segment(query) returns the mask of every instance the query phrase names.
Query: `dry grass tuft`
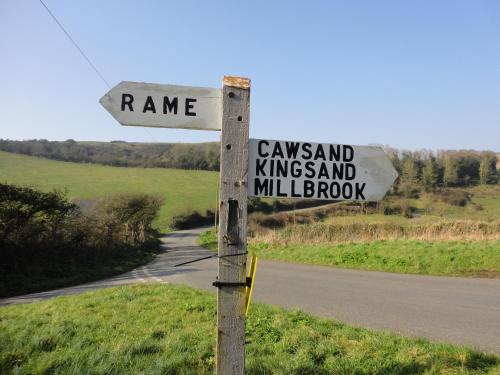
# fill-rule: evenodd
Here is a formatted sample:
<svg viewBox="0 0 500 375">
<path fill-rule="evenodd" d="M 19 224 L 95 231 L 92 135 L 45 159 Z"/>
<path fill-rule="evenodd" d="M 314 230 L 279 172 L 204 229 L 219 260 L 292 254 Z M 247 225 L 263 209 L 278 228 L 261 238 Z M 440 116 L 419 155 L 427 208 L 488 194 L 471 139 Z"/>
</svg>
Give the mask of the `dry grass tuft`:
<svg viewBox="0 0 500 375">
<path fill-rule="evenodd" d="M 500 219 L 490 222 L 466 220 L 444 220 L 430 224 L 405 225 L 393 223 L 347 223 L 343 224 L 327 223 L 313 223 L 309 225 L 291 225 L 279 230 L 261 228 L 258 232 L 254 230 L 252 240 L 258 243 L 287 244 L 309 244 L 355 242 L 363 242 L 381 240 L 414 240 L 437 241 L 464 240 L 500 240 Z"/>
</svg>

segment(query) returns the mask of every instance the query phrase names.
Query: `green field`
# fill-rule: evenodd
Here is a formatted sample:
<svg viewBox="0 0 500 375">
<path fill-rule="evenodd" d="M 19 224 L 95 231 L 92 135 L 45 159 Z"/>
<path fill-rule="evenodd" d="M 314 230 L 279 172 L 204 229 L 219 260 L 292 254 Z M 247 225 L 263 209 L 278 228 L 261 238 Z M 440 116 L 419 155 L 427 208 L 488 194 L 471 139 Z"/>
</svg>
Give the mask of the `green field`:
<svg viewBox="0 0 500 375">
<path fill-rule="evenodd" d="M 106 289 L 77 296 L 62 297 L 39 303 L 0 308 L 0 374 L 149 374 L 213 374 L 214 368 L 216 306 L 215 295 L 182 286 L 149 284 Z M 330 374 L 498 374 L 500 370 L 500 358 L 463 347 L 431 343 L 424 339 L 405 338 L 395 334 L 351 327 L 335 321 L 316 318 L 298 311 L 289 311 L 256 303 L 251 308 L 247 321 L 246 374 L 309 374 L 313 375 Z"/>
<path fill-rule="evenodd" d="M 216 196 L 218 173 L 206 171 L 198 171 L 152 168 L 124 168 L 104 166 L 93 164 L 82 164 L 57 161 L 4 152 L 0 152 L 0 178 L 1 182 L 33 187 L 45 191 L 50 191 L 54 189 L 67 190 L 69 198 L 93 199 L 120 192 L 141 192 L 162 195 L 166 201 L 161 210 L 157 224 L 163 230 L 174 215 L 185 213 L 196 210 L 203 213 L 208 209 L 214 210 Z"/>
</svg>

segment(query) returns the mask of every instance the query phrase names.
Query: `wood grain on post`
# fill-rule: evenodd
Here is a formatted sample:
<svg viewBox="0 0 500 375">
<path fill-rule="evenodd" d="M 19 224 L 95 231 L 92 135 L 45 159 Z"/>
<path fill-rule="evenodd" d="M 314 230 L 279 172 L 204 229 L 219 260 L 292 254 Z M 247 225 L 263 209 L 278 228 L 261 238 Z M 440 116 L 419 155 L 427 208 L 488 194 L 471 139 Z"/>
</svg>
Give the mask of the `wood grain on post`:
<svg viewBox="0 0 500 375">
<path fill-rule="evenodd" d="M 216 362 L 218 375 L 244 375 L 245 348 L 245 286 L 224 285 L 224 283 L 244 283 L 246 279 L 246 255 L 230 256 L 226 255 L 245 253 L 247 248 L 247 190 L 250 80 L 246 78 L 225 76 L 223 82 L 222 118 L 220 180 L 220 188 L 218 250 L 220 257 L 218 263 L 218 282 L 223 283 L 218 289 L 217 340 L 217 351 Z"/>
</svg>

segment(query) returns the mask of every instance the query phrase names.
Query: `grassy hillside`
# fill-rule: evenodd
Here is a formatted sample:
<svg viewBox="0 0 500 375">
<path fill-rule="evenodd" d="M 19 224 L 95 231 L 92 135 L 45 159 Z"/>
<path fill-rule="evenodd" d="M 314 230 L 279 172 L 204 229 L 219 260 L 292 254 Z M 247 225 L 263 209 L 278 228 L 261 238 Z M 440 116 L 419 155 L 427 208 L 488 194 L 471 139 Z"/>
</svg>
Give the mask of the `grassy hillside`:
<svg viewBox="0 0 500 375">
<path fill-rule="evenodd" d="M 70 198 L 93 199 L 117 192 L 143 192 L 162 195 L 165 200 L 157 222 L 160 227 L 164 227 L 174 215 L 193 210 L 198 210 L 203 212 L 208 209 L 214 210 L 218 176 L 218 172 L 147 168 L 123 168 L 104 166 L 92 164 L 80 164 L 56 161 L 40 158 L 4 152 L 0 152 L 0 181 L 32 187 L 47 191 L 55 189 L 67 190 Z"/>
<path fill-rule="evenodd" d="M 63 297 L 40 303 L 0 308 L 0 374 L 213 374 L 214 366 L 216 307 L 214 294 L 182 286 L 150 284 L 106 289 L 75 296 Z M 470 349 L 446 344 L 433 344 L 424 339 L 405 338 L 396 334 L 356 328 L 330 320 L 316 318 L 298 311 L 289 311 L 256 303 L 251 308 L 247 323 L 246 374 L 392 374 L 499 374 L 500 358 Z"/>
</svg>

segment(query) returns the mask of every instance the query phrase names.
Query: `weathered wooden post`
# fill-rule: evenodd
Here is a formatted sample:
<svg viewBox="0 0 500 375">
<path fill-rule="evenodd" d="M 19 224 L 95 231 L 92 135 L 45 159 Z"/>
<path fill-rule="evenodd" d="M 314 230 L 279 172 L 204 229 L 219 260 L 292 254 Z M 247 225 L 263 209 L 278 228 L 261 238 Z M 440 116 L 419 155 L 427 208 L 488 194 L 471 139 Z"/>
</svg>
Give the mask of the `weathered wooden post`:
<svg viewBox="0 0 500 375">
<path fill-rule="evenodd" d="M 216 365 L 218 375 L 244 375 L 245 314 L 246 292 L 245 294 L 246 276 L 247 225 L 247 190 L 250 80 L 246 78 L 232 77 L 225 76 L 223 80 L 222 101 L 222 120 L 220 178 L 220 211 L 218 241 L 218 279 L 215 284 L 218 288 L 217 343 Z"/>
</svg>

